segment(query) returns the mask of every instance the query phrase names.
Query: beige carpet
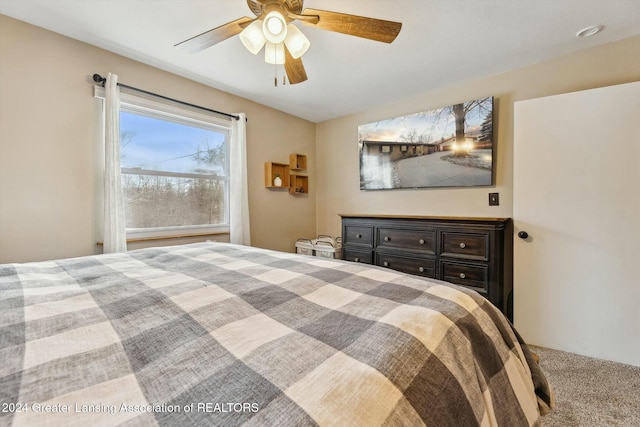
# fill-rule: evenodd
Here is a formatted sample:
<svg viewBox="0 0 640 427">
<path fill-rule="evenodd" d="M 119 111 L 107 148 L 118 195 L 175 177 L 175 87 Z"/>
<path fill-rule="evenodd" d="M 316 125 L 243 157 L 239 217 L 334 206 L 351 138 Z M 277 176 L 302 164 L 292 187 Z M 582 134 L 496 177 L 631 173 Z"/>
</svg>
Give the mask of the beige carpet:
<svg viewBox="0 0 640 427">
<path fill-rule="evenodd" d="M 540 356 L 540 364 L 555 392 L 556 408 L 543 418 L 543 425 L 549 427 L 571 427 L 575 426 L 586 427 L 619 426 L 640 427 L 640 367 L 632 366 L 530 345 L 531 350 Z"/>
</svg>

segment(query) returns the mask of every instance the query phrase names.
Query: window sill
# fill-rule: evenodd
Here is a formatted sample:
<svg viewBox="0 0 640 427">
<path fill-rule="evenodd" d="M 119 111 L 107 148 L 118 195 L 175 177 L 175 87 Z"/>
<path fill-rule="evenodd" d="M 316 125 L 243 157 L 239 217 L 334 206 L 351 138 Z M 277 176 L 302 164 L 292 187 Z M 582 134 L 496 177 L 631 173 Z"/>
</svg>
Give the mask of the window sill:
<svg viewBox="0 0 640 427">
<path fill-rule="evenodd" d="M 169 240 L 189 238 L 196 238 L 210 236 L 223 235 L 227 235 L 230 233 L 227 231 L 222 231 L 218 232 L 194 233 L 171 235 L 163 236 L 138 237 L 139 238 L 129 238 L 125 241 L 129 244 L 132 243 L 147 242 L 154 241 Z M 104 242 L 100 241 L 96 243 L 99 246 L 103 246 Z"/>
</svg>

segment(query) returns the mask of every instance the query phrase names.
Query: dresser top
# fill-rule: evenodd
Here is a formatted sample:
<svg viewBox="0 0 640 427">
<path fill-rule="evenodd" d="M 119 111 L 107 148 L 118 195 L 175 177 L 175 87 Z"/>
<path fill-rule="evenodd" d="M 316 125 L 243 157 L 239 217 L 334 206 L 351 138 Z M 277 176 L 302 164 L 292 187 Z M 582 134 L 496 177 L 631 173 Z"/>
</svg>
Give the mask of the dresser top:
<svg viewBox="0 0 640 427">
<path fill-rule="evenodd" d="M 409 219 L 443 221 L 475 221 L 498 222 L 505 222 L 510 220 L 510 218 L 501 218 L 479 217 L 468 217 L 446 216 L 431 216 L 409 215 L 396 215 L 374 214 L 376 215 L 368 214 L 338 214 L 343 218 L 360 218 L 383 219 Z"/>
</svg>

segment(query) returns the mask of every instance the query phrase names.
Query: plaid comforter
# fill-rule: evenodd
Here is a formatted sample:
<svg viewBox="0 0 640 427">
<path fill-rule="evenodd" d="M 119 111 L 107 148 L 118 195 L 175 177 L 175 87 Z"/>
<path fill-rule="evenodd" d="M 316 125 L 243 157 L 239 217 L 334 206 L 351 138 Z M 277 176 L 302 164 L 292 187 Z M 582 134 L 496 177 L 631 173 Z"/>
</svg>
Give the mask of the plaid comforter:
<svg viewBox="0 0 640 427">
<path fill-rule="evenodd" d="M 545 379 L 506 319 L 491 304 L 471 291 L 372 266 L 219 243 L 203 243 L 45 262 L 0 265 L 0 425 L 169 425 L 258 425 L 281 426 L 329 425 L 344 426 L 406 425 L 457 426 L 491 425 L 514 426 L 540 425 L 539 405 L 549 405 L 550 392 Z"/>
</svg>

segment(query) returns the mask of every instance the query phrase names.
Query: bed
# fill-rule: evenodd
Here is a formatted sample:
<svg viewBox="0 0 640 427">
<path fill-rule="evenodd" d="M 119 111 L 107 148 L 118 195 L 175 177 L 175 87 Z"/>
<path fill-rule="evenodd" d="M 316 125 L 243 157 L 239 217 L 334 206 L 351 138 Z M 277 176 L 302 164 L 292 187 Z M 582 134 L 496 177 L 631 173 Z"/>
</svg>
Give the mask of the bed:
<svg viewBox="0 0 640 427">
<path fill-rule="evenodd" d="M 0 425 L 75 425 L 186 426 L 190 425 L 305 426 L 406 426 L 541 425 L 541 416 L 552 406 L 552 390 L 524 342 L 499 310 L 474 292 L 442 282 L 432 281 L 374 266 L 223 243 L 207 242 L 51 261 L 0 265 Z"/>
</svg>

